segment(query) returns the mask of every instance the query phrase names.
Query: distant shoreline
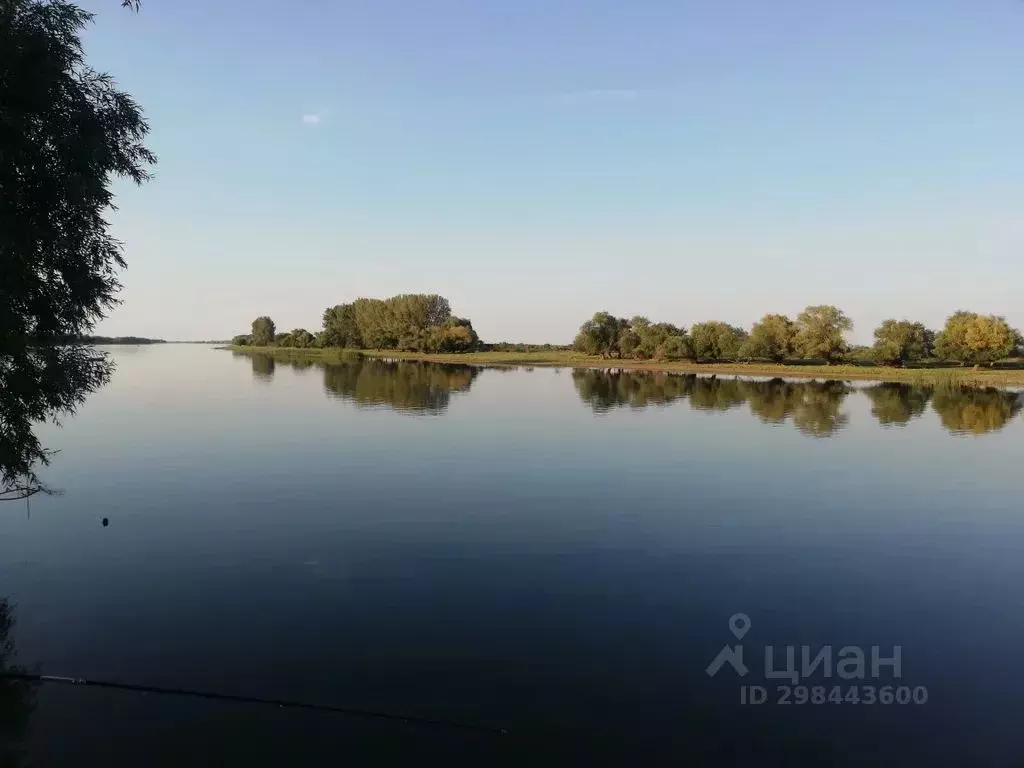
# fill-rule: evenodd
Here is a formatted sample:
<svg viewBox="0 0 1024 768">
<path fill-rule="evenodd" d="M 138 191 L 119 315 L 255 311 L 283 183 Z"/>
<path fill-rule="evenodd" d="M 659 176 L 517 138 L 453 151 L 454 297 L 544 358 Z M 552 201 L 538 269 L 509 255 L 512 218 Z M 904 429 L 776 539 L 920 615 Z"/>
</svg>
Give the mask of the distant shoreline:
<svg viewBox="0 0 1024 768">
<path fill-rule="evenodd" d="M 80 340 L 73 341 L 74 345 L 101 346 L 130 346 L 174 344 L 223 345 L 231 344 L 226 340 L 169 340 L 138 337 L 90 337 Z"/>
<path fill-rule="evenodd" d="M 966 386 L 1024 386 L 1024 368 L 919 367 L 897 368 L 866 364 L 858 365 L 833 365 L 752 363 L 697 363 L 685 361 L 646 361 L 589 356 L 570 351 L 510 352 L 473 352 L 449 354 L 435 354 L 389 350 L 347 350 L 343 349 L 262 347 L 229 345 L 217 348 L 247 354 L 259 354 L 282 358 L 301 358 L 340 362 L 357 355 L 372 358 L 395 359 L 446 364 L 622 369 L 656 372 L 688 373 L 709 375 L 875 381 L 926 385 L 958 384 Z"/>
</svg>

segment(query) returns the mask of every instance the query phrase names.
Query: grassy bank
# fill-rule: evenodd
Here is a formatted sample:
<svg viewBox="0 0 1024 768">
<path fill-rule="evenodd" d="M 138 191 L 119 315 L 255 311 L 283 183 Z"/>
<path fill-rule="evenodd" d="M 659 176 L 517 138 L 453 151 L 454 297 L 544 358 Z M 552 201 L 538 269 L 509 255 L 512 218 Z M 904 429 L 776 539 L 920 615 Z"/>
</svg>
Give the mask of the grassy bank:
<svg viewBox="0 0 1024 768">
<path fill-rule="evenodd" d="M 1024 367 L 1019 363 L 1005 363 L 992 369 L 954 368 L 894 368 L 870 365 L 821 365 L 752 363 L 718 363 L 666 362 L 608 359 L 588 356 L 568 351 L 516 352 L 479 352 L 455 354 L 431 354 L 382 350 L 295 349 L 291 348 L 233 346 L 228 348 L 234 351 L 270 355 L 278 359 L 311 359 L 338 363 L 359 354 L 368 357 L 411 360 L 427 362 L 481 365 L 497 365 L 612 368 L 716 375 L 885 381 L 933 385 L 961 384 L 967 386 L 1024 386 Z"/>
</svg>

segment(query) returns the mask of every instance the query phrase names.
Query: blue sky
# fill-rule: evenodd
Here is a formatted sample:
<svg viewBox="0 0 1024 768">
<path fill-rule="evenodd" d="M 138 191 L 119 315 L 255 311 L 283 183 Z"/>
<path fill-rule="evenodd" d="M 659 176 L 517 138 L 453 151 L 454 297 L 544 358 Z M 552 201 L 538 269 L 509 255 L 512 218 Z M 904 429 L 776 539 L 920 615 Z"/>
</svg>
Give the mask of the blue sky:
<svg viewBox="0 0 1024 768">
<path fill-rule="evenodd" d="M 141 101 L 152 126 L 150 146 L 160 157 L 154 182 L 137 189 L 121 183 L 113 230 L 126 244 L 123 303 L 99 328 L 100 333 L 213 339 L 245 331 L 256 314 L 271 314 L 280 328 L 318 328 L 323 307 L 356 298 L 407 292 L 439 292 L 489 340 L 569 341 L 582 320 L 598 309 L 685 324 L 714 318 L 748 326 L 766 311 L 795 313 L 810 303 L 837 303 L 855 320 L 854 341 L 867 341 L 880 319 L 905 316 L 937 326 L 958 307 L 997 313 L 1024 327 L 1019 291 L 1024 279 L 1024 4 L 1010 0 L 783 0 L 775 4 L 745 0 L 523 0 L 339 1 L 146 0 L 140 15 L 121 10 L 116 0 L 88 0 L 97 17 L 86 37 L 88 59 Z"/>
</svg>

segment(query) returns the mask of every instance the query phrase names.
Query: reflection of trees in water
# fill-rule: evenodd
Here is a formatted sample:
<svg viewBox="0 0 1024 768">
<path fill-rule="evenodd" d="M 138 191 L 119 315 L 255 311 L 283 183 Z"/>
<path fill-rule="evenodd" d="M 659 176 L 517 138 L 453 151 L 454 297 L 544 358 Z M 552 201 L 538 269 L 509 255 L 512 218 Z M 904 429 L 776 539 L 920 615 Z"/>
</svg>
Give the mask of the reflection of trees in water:
<svg viewBox="0 0 1024 768">
<path fill-rule="evenodd" d="M 1021 396 L 1017 393 L 999 390 L 994 388 L 977 389 L 955 388 L 937 388 L 932 398 L 932 406 L 938 415 L 943 426 L 954 434 L 982 434 L 1001 429 L 1022 410 Z"/>
<path fill-rule="evenodd" d="M 851 389 L 841 381 L 824 381 L 795 382 L 773 379 L 768 381 L 743 381 L 742 385 L 752 413 L 765 423 L 783 423 L 791 419 L 794 426 L 800 431 L 810 436 L 829 437 L 848 423 L 848 417 L 839 410 Z"/>
<path fill-rule="evenodd" d="M 272 380 L 275 372 L 276 362 L 274 358 L 270 356 L 254 354 L 250 356 L 251 360 L 253 378 L 260 381 L 266 381 L 268 382 Z"/>
<path fill-rule="evenodd" d="M 779 379 L 773 379 L 769 381 L 749 381 L 743 382 L 751 412 L 759 418 L 763 423 L 783 423 L 792 416 L 796 403 L 797 397 L 794 391 L 795 384 Z"/>
<path fill-rule="evenodd" d="M 621 406 L 640 408 L 652 405 L 662 405 L 686 398 L 694 409 L 724 411 L 748 403 L 752 412 L 764 422 L 781 423 L 790 419 L 799 430 L 812 436 L 829 436 L 846 424 L 847 417 L 840 413 L 840 406 L 851 389 L 841 382 L 788 382 L 777 379 L 769 381 L 754 381 L 639 371 L 591 370 L 573 370 L 574 383 L 581 399 L 599 413 Z"/>
<path fill-rule="evenodd" d="M 328 392 L 361 405 L 383 405 L 399 410 L 437 414 L 447 410 L 452 392 L 467 391 L 480 368 L 463 365 L 443 365 L 404 361 L 389 361 L 366 359 L 347 363 L 323 365 L 325 387 Z"/>
<path fill-rule="evenodd" d="M 275 372 L 276 361 L 273 356 L 260 354 L 252 354 L 232 351 L 232 356 L 238 358 L 247 358 L 251 364 L 253 378 L 259 381 L 268 382 L 272 380 Z"/>
<path fill-rule="evenodd" d="M 23 746 L 30 718 L 35 706 L 35 688 L 27 682 L 0 679 L 0 766 L 18 766 L 23 758 Z M 0 673 L 22 673 L 26 671 L 13 665 L 16 652 L 13 639 L 11 635 L 14 623 L 13 615 L 9 602 L 5 599 L 0 599 Z"/>
<path fill-rule="evenodd" d="M 627 406 L 641 408 L 651 405 L 666 405 L 684 397 L 688 394 L 691 376 L 686 376 L 657 372 L 638 373 L 626 371 L 587 369 L 574 369 L 572 373 L 573 381 L 579 396 L 597 412 L 604 412 L 616 407 Z"/>
<path fill-rule="evenodd" d="M 744 382 L 734 379 L 719 379 L 715 377 L 706 378 L 693 376 L 689 386 L 690 406 L 699 410 L 710 410 L 725 411 L 743 404 L 746 400 L 746 395 L 743 390 Z"/>
<path fill-rule="evenodd" d="M 841 381 L 827 381 L 825 382 L 813 382 L 800 386 L 796 391 L 797 400 L 793 412 L 793 422 L 795 427 L 803 433 L 816 437 L 829 437 L 847 424 L 848 416 L 840 412 L 840 406 L 851 389 Z"/>
<path fill-rule="evenodd" d="M 921 416 L 924 412 L 932 394 L 931 389 L 895 383 L 883 383 L 863 390 L 864 394 L 871 400 L 873 414 L 883 426 L 897 425 L 902 427 L 912 419 Z"/>
<path fill-rule="evenodd" d="M 18 333 L 16 328 L 0 327 L 0 501 L 24 498 L 47 490 L 36 475 L 39 468 L 48 464 L 53 452 L 42 445 L 36 433 L 36 426 L 47 421 L 58 424 L 62 418 L 74 415 L 89 394 L 98 390 L 110 380 L 114 365 L 104 352 L 86 345 L 35 344 Z M 6 287 L 7 274 L 0 271 L 0 286 Z M 87 280 L 81 287 L 86 294 L 93 290 Z M 12 319 L 19 311 L 3 319 Z"/>
<path fill-rule="evenodd" d="M 579 397 L 596 412 L 605 412 L 618 407 L 643 408 L 652 405 L 663 405 L 687 398 L 694 409 L 725 411 L 747 402 L 752 413 L 765 423 L 790 423 L 804 434 L 817 437 L 831 436 L 847 424 L 849 417 L 841 412 L 841 406 L 852 388 L 841 381 L 788 381 L 780 379 L 757 381 L 627 370 L 578 369 L 571 372 Z M 904 425 L 923 414 L 930 402 L 944 427 L 957 434 L 980 434 L 1000 429 L 1024 408 L 1024 395 L 992 388 L 934 388 L 894 383 L 883 383 L 862 389 L 871 402 L 873 415 L 882 426 Z"/>
</svg>

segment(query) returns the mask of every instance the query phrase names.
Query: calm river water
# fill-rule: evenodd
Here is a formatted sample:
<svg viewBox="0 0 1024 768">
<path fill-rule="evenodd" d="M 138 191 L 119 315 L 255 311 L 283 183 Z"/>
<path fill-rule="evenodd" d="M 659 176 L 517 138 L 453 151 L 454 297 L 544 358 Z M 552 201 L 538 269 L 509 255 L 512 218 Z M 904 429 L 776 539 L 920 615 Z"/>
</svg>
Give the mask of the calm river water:
<svg viewBox="0 0 1024 768">
<path fill-rule="evenodd" d="M 14 621 L 0 663 L 53 674 L 324 704 L 507 729 L 508 735 L 265 706 L 76 687 L 43 687 L 34 696 L 0 688 L 0 738 L 28 765 L 406 765 L 445 756 L 450 764 L 811 765 L 1011 765 L 1024 761 L 1019 653 L 1024 644 L 1024 419 L 1016 392 L 943 392 L 832 382 L 737 381 L 658 374 L 450 367 L 368 361 L 325 367 L 252 359 L 201 346 L 114 347 L 118 372 L 62 429 L 45 428 L 44 443 L 61 451 L 41 476 L 63 494 L 0 506 L 0 596 Z"/>
</svg>

